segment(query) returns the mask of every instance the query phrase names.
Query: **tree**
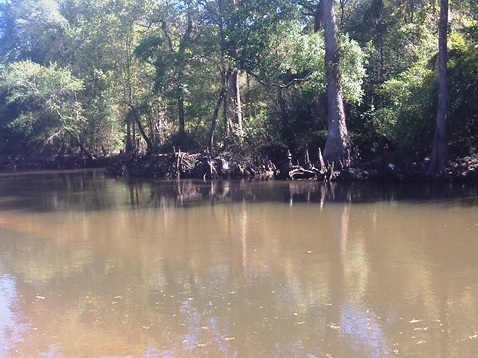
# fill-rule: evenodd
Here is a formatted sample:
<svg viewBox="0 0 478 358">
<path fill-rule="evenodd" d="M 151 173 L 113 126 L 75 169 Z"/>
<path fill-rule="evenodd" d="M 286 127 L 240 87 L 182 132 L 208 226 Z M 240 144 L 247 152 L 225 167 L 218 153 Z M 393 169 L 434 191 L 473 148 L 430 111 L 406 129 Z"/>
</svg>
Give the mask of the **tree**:
<svg viewBox="0 0 478 358">
<path fill-rule="evenodd" d="M 220 83 L 220 88 L 217 92 L 218 99 L 214 108 L 209 134 L 209 144 L 213 143 L 220 107 L 222 103 L 225 132 L 224 139 L 230 143 L 234 141 L 241 145 L 244 135 L 243 128 L 246 116 L 243 110 L 243 102 L 240 85 L 241 74 L 249 75 L 257 73 L 262 61 L 266 57 L 271 38 L 277 36 L 279 25 L 293 18 L 293 13 L 291 3 L 283 0 L 251 0 L 247 1 L 235 0 L 204 0 L 200 2 L 204 8 L 204 22 L 211 25 L 209 30 L 214 32 L 216 40 L 212 47 L 216 52 L 217 67 L 220 72 L 217 76 Z"/>
<path fill-rule="evenodd" d="M 230 141 L 236 125 L 239 133 L 239 140 L 241 140 L 242 122 L 243 117 L 242 112 L 242 107 L 240 83 L 240 70 L 235 66 L 234 59 L 233 49 L 229 47 L 229 41 L 234 35 L 235 28 L 234 23 L 243 5 L 241 1 L 213 0 L 212 1 L 204 0 L 201 2 L 204 7 L 203 17 L 209 25 L 207 30 L 208 36 L 206 42 L 203 42 L 204 50 L 213 50 L 216 56 L 208 56 L 209 60 L 215 62 L 215 66 L 218 70 L 217 78 L 220 80 L 220 87 L 210 124 L 208 145 L 212 146 L 214 142 L 214 133 L 216 130 L 220 107 L 223 106 L 223 117 L 225 132 L 225 139 Z"/>
<path fill-rule="evenodd" d="M 64 17 L 61 15 L 54 0 L 14 0 L 6 2 L 0 2 L 0 61 L 8 62 L 26 60 L 31 60 L 46 66 L 50 62 L 58 62 L 64 50 L 63 41 L 68 24 Z"/>
<path fill-rule="evenodd" d="M 350 155 L 350 145 L 347 131 L 345 113 L 344 109 L 342 87 L 340 81 L 341 74 L 340 71 L 340 58 L 338 46 L 337 26 L 335 20 L 334 0 L 323 0 L 325 40 L 325 63 L 327 75 L 327 88 L 328 132 L 324 152 L 324 160 L 330 163 L 334 162 L 336 163 L 340 162 L 345 165 L 349 165 Z"/>
<path fill-rule="evenodd" d="M 65 45 L 63 66 L 69 68 L 75 76 L 82 79 L 85 87 L 81 99 L 88 125 L 84 129 L 83 136 L 97 152 L 109 154 L 125 147 L 127 151 L 143 146 L 139 136 L 143 136 L 140 120 L 145 117 L 144 110 L 139 110 L 146 98 L 153 96 L 151 89 L 152 85 L 151 66 L 140 64 L 134 53 L 135 48 L 144 29 L 145 20 L 152 10 L 147 1 L 139 0 L 60 0 L 59 9 L 68 22 L 68 35 Z M 144 130 L 148 133 L 149 126 Z"/>
<path fill-rule="evenodd" d="M 29 144 L 42 143 L 54 143 L 58 140 L 62 146 L 69 145 L 73 139 L 73 146 L 79 146 L 83 153 L 91 157 L 80 138 L 81 129 L 84 119 L 81 104 L 77 99 L 83 88 L 83 82 L 72 76 L 70 72 L 53 65 L 46 67 L 36 64 L 30 61 L 22 61 L 8 65 L 2 73 L 0 84 L 0 89 L 7 93 L 6 102 L 11 105 L 20 107 L 10 124 L 13 129 L 22 134 Z"/>
<path fill-rule="evenodd" d="M 432 150 L 430 160 L 430 166 L 428 172 L 431 175 L 437 175 L 444 171 L 448 161 L 448 144 L 447 123 L 448 101 L 448 91 L 447 62 L 448 56 L 447 52 L 448 14 L 448 0 L 440 0 L 439 44 L 438 93 L 438 101 L 435 132 L 432 145 Z"/>
<path fill-rule="evenodd" d="M 179 144 L 186 144 L 186 112 L 189 77 L 195 72 L 190 67 L 193 59 L 195 35 L 195 10 L 193 1 L 185 0 L 158 7 L 150 20 L 151 25 L 147 34 L 136 48 L 136 53 L 141 60 L 153 64 L 155 68 L 154 88 L 157 93 L 175 102 Z"/>
</svg>

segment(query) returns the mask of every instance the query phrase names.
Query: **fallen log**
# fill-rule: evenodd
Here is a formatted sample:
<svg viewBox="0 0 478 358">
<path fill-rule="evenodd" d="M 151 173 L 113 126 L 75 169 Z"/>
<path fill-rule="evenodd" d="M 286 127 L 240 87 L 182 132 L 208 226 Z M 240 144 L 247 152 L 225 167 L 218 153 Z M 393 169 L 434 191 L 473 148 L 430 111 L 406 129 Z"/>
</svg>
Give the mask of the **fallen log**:
<svg viewBox="0 0 478 358">
<path fill-rule="evenodd" d="M 317 179 L 317 177 L 318 171 L 305 169 L 299 166 L 298 166 L 289 171 L 289 175 L 290 179 L 294 180 L 303 179 Z"/>
</svg>

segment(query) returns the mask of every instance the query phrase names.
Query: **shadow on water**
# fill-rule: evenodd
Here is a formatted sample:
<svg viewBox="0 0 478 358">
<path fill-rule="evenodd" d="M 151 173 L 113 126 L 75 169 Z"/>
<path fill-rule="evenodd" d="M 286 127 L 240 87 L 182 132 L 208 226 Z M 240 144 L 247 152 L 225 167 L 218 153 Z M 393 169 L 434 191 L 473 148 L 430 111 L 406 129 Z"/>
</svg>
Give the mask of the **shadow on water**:
<svg viewBox="0 0 478 358">
<path fill-rule="evenodd" d="M 351 203 L 390 202 L 398 201 L 415 203 L 432 202 L 449 202 L 455 205 L 471 206 L 478 205 L 478 188 L 472 185 L 436 183 L 323 183 L 312 181 L 205 181 L 183 180 L 181 181 L 131 182 L 127 183 L 130 193 L 130 204 L 134 207 L 162 207 L 167 206 L 184 207 L 242 202 L 253 203 L 281 202 L 290 204 L 309 203 Z"/>
<path fill-rule="evenodd" d="M 361 182 L 345 183 L 321 183 L 313 181 L 252 181 L 148 180 L 136 180 L 132 181 L 107 178 L 102 170 L 86 170 L 88 171 L 36 172 L 0 175 L 0 210 L 26 210 L 38 212 L 60 211 L 64 210 L 87 211 L 108 210 L 127 207 L 138 208 L 164 208 L 187 207 L 244 202 L 251 203 L 282 202 L 290 205 L 304 203 L 366 203 L 377 202 L 444 203 L 461 206 L 474 206 L 478 204 L 478 189 L 476 185 L 466 185 L 459 183 L 379 183 L 375 182 L 365 183 Z"/>
</svg>

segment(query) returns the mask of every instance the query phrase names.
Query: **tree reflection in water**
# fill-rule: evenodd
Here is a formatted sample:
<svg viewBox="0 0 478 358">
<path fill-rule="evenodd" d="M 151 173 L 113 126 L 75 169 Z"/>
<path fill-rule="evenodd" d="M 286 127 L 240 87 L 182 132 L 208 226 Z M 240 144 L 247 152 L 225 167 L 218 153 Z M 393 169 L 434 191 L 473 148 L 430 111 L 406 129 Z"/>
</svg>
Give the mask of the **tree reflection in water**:
<svg viewBox="0 0 478 358">
<path fill-rule="evenodd" d="M 474 256 L 478 248 L 472 229 L 476 229 L 476 206 L 469 206 L 476 189 L 448 187 L 432 200 L 433 189 L 386 188 L 355 183 L 346 185 L 309 182 L 245 182 L 159 181 L 127 182 L 104 178 L 100 173 L 74 172 L 67 179 L 56 173 L 0 179 L 0 294 L 3 298 L 1 335 L 9 354 L 24 356 L 44 354 L 70 356 L 86 355 L 179 356 L 335 356 L 374 357 L 395 355 L 448 356 L 473 356 L 478 314 L 477 264 Z"/>
</svg>

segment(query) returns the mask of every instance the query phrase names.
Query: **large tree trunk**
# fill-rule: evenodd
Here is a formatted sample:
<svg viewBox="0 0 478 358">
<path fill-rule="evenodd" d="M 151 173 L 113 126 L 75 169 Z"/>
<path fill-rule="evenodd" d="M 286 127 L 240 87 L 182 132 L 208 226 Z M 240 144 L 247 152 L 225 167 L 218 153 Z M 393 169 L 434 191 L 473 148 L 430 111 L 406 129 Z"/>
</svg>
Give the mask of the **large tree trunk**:
<svg viewBox="0 0 478 358">
<path fill-rule="evenodd" d="M 322 0 L 324 15 L 325 43 L 326 48 L 325 55 L 325 60 L 327 72 L 328 122 L 328 132 L 324 152 L 324 158 L 326 162 L 340 162 L 345 165 L 348 165 L 350 159 L 348 135 L 346 125 L 342 90 L 340 82 L 340 65 L 338 47 L 338 39 L 334 8 L 334 0 Z"/>
<path fill-rule="evenodd" d="M 445 170 L 448 160 L 448 149 L 447 120 L 448 101 L 447 78 L 447 42 L 448 20 L 448 0 L 440 0 L 440 7 L 439 42 L 439 58 L 438 91 L 438 101 L 435 134 L 433 140 L 431 158 L 429 170 L 429 175 L 437 175 L 441 173 Z"/>
</svg>

